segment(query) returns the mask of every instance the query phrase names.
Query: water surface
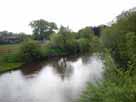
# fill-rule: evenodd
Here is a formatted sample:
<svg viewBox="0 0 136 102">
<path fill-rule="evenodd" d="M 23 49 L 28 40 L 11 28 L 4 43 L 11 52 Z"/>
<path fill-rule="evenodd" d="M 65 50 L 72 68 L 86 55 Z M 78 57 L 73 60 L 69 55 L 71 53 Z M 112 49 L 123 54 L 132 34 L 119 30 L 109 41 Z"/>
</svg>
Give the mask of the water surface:
<svg viewBox="0 0 136 102">
<path fill-rule="evenodd" d="M 1 75 L 0 76 L 0 102 L 71 102 L 77 99 L 86 86 L 88 82 L 94 82 L 97 80 L 102 78 L 103 65 L 101 59 L 96 56 L 83 56 L 81 57 L 66 58 L 56 59 L 44 63 L 40 63 L 38 64 L 34 63 L 30 65 L 28 65 L 23 68 L 19 70 L 8 72 Z"/>
</svg>

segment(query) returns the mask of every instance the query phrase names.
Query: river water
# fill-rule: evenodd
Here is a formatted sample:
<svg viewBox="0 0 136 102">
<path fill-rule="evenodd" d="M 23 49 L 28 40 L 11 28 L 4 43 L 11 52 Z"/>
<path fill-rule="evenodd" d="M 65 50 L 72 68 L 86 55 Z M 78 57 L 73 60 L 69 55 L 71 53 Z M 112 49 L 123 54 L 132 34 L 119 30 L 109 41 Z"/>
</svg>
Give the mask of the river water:
<svg viewBox="0 0 136 102">
<path fill-rule="evenodd" d="M 24 66 L 22 69 L 17 70 L 4 73 L 0 75 L 0 102 L 72 102 L 77 100 L 87 85 L 88 81 L 94 83 L 100 79 L 102 78 L 103 66 L 101 59 L 97 56 L 83 56 L 81 57 L 73 57 L 67 58 L 53 59 L 52 61 L 48 61 L 40 63 L 32 63 L 34 64 Z"/>
</svg>

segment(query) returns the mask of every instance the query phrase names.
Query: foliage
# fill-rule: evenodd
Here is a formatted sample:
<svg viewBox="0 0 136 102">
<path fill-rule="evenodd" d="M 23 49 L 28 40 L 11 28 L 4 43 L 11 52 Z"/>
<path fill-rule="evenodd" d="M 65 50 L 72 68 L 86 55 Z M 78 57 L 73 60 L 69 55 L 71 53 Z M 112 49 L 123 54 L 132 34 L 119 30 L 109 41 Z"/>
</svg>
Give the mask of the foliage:
<svg viewBox="0 0 136 102">
<path fill-rule="evenodd" d="M 89 51 L 90 47 L 89 40 L 84 38 L 81 38 L 77 40 L 79 48 L 79 49 L 81 53 Z"/>
<path fill-rule="evenodd" d="M 94 34 L 94 33 L 91 27 L 87 27 L 80 29 L 78 32 L 78 38 L 87 38 L 87 39 L 91 38 Z"/>
<path fill-rule="evenodd" d="M 136 27 L 135 29 L 136 23 L 136 12 L 130 12 L 125 15 L 123 14 L 119 15 L 122 17 L 119 17 L 115 23 L 113 23 L 111 27 L 108 27 L 103 30 L 101 38 L 103 43 L 106 48 L 110 49 L 111 53 L 113 57 L 120 67 L 126 68 L 127 67 L 127 63 L 129 60 L 127 49 L 127 33 L 132 32 L 136 32 Z"/>
<path fill-rule="evenodd" d="M 58 32 L 60 34 L 65 35 L 67 33 L 71 33 L 72 32 L 70 28 L 68 27 L 61 26 Z"/>
<path fill-rule="evenodd" d="M 136 94 L 136 74 L 135 76 L 136 70 L 136 46 L 135 48 L 136 42 L 136 27 L 135 29 L 136 23 L 136 12 L 134 11 L 126 11 L 128 12 L 122 14 L 118 16 L 117 21 L 109 27 L 106 27 L 103 32 L 101 38 L 103 45 L 106 49 L 110 49 L 108 51 L 104 52 L 104 68 L 105 70 L 103 74 L 103 80 L 99 81 L 99 82 L 94 84 L 90 83 L 87 88 L 84 92 L 82 96 L 81 94 L 80 102 L 135 102 L 136 98 L 135 96 Z M 124 69 L 125 67 L 125 71 Z"/>
<path fill-rule="evenodd" d="M 94 51 L 94 53 L 98 52 L 102 52 L 104 48 L 103 48 L 101 40 L 96 36 L 93 36 L 92 39 L 89 44 L 90 44 L 90 50 L 93 54 Z"/>
<path fill-rule="evenodd" d="M 49 39 L 50 34 L 54 33 L 54 29 L 55 31 L 57 29 L 57 25 L 55 23 L 46 21 L 42 19 L 38 20 L 35 20 L 30 23 L 31 28 L 32 26 L 34 39 L 41 40 L 47 39 L 45 40 Z"/>
<path fill-rule="evenodd" d="M 61 52 L 63 56 L 64 52 L 65 54 L 76 53 L 76 49 L 77 45 L 76 39 L 74 39 L 74 37 L 72 33 L 66 33 L 65 35 L 61 34 L 53 34 L 50 39 L 51 39 L 48 45 L 48 48 L 46 49 L 52 49 L 53 51 L 53 49 L 57 51 L 57 52 L 60 51 L 58 52 L 63 51 Z"/>
<path fill-rule="evenodd" d="M 87 88 L 83 93 L 83 94 L 80 99 L 80 102 L 135 102 L 136 98 L 135 96 L 136 92 L 136 76 L 132 76 L 130 73 L 130 70 L 129 70 L 126 72 L 122 71 L 119 69 L 118 69 L 113 60 L 109 54 L 106 54 L 105 57 L 105 67 L 104 80 L 101 81 L 96 84 L 94 84 L 90 83 Z"/>
<path fill-rule="evenodd" d="M 50 37 L 50 39 L 42 49 L 43 49 L 42 51 L 44 56 L 52 56 L 69 55 L 82 53 L 89 52 L 91 50 L 92 52 L 97 50 L 98 52 L 98 47 L 101 47 L 99 46 L 100 42 L 99 44 L 99 39 L 92 34 L 92 35 L 87 33 L 89 33 L 93 31 L 89 30 L 90 28 L 85 29 L 81 31 L 80 30 L 80 34 L 82 31 L 82 36 L 78 37 L 78 33 L 73 32 L 67 27 L 65 27 L 61 26 L 58 32 L 59 33 L 52 34 Z M 92 48 L 95 47 L 96 47 L 96 49 Z"/>
<path fill-rule="evenodd" d="M 60 56 L 65 55 L 64 49 L 63 49 L 59 47 L 55 47 L 55 44 L 50 42 L 46 43 L 43 47 L 42 45 L 42 56 L 45 58 L 49 58 L 47 57 L 51 58 L 49 57 Z"/>
<path fill-rule="evenodd" d="M 136 58 L 136 46 L 135 48 L 136 42 L 136 33 L 132 32 L 128 33 L 127 34 L 127 48 L 128 56 L 131 61 L 134 61 Z"/>
<path fill-rule="evenodd" d="M 41 49 L 41 48 L 40 44 L 36 41 L 30 40 L 30 39 L 26 41 L 22 43 L 22 44 L 19 50 L 18 54 L 18 58 L 23 62 L 28 63 L 36 60 L 40 60 L 42 56 Z"/>
<path fill-rule="evenodd" d="M 63 54 L 75 54 L 89 52 L 91 48 L 94 49 L 93 47 L 97 47 L 97 48 L 99 47 L 98 44 L 99 41 L 97 37 L 96 37 L 92 34 L 91 34 L 92 32 L 89 27 L 81 30 L 78 32 L 80 32 L 80 37 L 78 37 L 79 34 L 77 33 L 72 32 L 68 27 L 65 27 L 61 26 L 59 32 L 57 34 L 53 34 L 50 38 L 49 45 L 50 46 L 46 49 L 54 49 L 53 51 L 55 52 L 55 48 L 57 52 L 58 51 L 62 51 Z"/>
</svg>

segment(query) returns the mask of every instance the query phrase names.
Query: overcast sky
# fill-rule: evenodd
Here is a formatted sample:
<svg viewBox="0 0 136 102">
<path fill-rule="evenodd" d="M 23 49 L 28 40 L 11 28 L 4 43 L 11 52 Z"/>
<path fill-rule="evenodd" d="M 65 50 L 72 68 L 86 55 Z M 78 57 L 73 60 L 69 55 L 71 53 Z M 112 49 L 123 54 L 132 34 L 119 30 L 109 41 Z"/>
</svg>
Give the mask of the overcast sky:
<svg viewBox="0 0 136 102">
<path fill-rule="evenodd" d="M 13 32 L 22 32 L 31 33 L 31 28 L 27 25 L 33 20 L 40 19 L 44 19 L 48 21 L 52 21 L 59 25 L 69 26 L 69 27 L 75 31 L 76 31 L 81 28 L 87 26 L 93 26 L 103 24 L 105 24 L 111 21 L 119 14 L 123 11 L 131 8 L 136 7 L 136 0 L 0 0 L 0 31 L 5 30 L 7 30 Z"/>
</svg>

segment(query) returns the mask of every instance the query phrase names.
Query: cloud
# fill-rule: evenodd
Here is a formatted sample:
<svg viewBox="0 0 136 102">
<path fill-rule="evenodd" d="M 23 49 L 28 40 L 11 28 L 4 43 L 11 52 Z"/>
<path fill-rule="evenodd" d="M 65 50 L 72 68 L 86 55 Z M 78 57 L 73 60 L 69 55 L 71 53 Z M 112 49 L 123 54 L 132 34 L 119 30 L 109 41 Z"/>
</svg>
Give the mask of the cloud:
<svg viewBox="0 0 136 102">
<path fill-rule="evenodd" d="M 0 30 L 7 30 L 15 32 L 22 32 L 31 33 L 31 28 L 28 26 L 29 22 L 33 20 L 42 18 L 46 20 L 55 22 L 59 25 L 63 24 L 61 25 L 69 26 L 75 31 L 85 26 L 87 26 L 92 25 L 92 26 L 106 23 L 110 22 L 113 19 L 120 13 L 124 10 L 127 10 L 135 6 L 136 6 L 136 0 L 0 0 L 0 13 L 1 11 L 0 18 Z"/>
</svg>

